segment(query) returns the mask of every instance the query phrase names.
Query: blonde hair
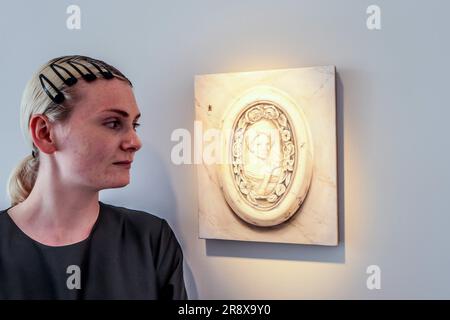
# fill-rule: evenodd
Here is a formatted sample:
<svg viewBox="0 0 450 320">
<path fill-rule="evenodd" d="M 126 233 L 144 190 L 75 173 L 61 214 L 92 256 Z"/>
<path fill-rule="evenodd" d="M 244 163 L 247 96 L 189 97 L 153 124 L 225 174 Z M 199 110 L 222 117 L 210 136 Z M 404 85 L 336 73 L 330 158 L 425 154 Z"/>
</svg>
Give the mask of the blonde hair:
<svg viewBox="0 0 450 320">
<path fill-rule="evenodd" d="M 111 78 L 104 75 L 109 72 L 111 76 L 127 82 L 132 86 L 131 82 L 117 69 L 103 61 L 84 56 L 76 55 L 70 56 L 64 56 L 52 59 L 39 68 L 27 83 L 22 96 L 20 111 L 20 124 L 22 133 L 25 139 L 32 149 L 33 155 L 31 153 L 22 160 L 11 173 L 8 180 L 7 189 L 11 202 L 12 207 L 23 201 L 28 197 L 32 190 L 38 174 L 39 166 L 39 150 L 34 144 L 29 129 L 29 122 L 33 114 L 41 114 L 46 116 L 50 122 L 61 121 L 65 121 L 70 115 L 72 108 L 81 97 L 76 85 L 65 83 L 62 78 L 73 78 L 70 80 L 85 78 L 86 74 L 93 74 L 99 78 Z M 62 94 L 64 98 L 62 102 L 51 98 L 49 94 L 55 97 L 58 93 L 55 88 Z M 42 77 L 51 82 L 55 87 L 49 86 L 48 83 L 45 87 L 49 93 L 44 92 L 44 85 L 42 82 Z"/>
</svg>

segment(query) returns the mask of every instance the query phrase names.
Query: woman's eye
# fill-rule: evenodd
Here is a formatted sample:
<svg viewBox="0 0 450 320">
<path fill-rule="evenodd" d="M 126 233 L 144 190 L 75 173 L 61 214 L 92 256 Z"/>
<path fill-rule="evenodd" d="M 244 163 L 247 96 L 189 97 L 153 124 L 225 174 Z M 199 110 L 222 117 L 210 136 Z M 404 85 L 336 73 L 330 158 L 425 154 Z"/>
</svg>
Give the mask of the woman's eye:
<svg viewBox="0 0 450 320">
<path fill-rule="evenodd" d="M 117 121 L 111 121 L 106 123 L 107 126 L 112 129 L 116 129 L 118 127 L 115 125 L 119 125 L 120 123 L 120 121 L 119 121 L 115 120 Z"/>
<path fill-rule="evenodd" d="M 118 129 L 121 124 L 121 122 L 117 120 L 113 121 L 111 121 L 106 123 L 105 126 L 106 124 L 109 128 L 114 129 Z M 138 123 L 133 123 L 133 129 L 135 130 L 137 130 L 135 129 L 141 125 Z"/>
</svg>

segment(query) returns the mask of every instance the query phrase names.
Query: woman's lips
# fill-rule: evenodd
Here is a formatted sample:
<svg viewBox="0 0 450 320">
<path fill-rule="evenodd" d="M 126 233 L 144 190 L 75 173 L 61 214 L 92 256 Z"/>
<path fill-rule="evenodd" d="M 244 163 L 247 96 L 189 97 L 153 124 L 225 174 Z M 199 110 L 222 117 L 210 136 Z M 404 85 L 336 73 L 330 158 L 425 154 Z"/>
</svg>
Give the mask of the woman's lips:
<svg viewBox="0 0 450 320">
<path fill-rule="evenodd" d="M 117 162 L 113 164 L 116 165 L 117 165 L 123 168 L 127 168 L 127 169 L 131 168 L 131 162 L 127 162 L 129 161 L 125 162 Z"/>
</svg>

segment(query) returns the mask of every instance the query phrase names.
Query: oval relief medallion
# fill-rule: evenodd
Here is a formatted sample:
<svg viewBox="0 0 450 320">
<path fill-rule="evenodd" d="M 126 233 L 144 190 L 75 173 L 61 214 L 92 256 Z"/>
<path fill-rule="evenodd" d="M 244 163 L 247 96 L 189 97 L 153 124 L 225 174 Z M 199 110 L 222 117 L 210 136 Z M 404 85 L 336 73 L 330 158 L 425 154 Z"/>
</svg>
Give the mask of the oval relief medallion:
<svg viewBox="0 0 450 320">
<path fill-rule="evenodd" d="M 223 192 L 228 203 L 235 213 L 244 220 L 252 224 L 260 226 L 271 226 L 279 224 L 290 218 L 298 209 L 305 198 L 308 191 L 312 175 L 312 166 L 313 156 L 310 132 L 303 112 L 292 100 L 283 93 L 273 88 L 265 87 L 251 90 L 237 100 L 224 115 L 222 131 L 223 135 L 222 146 L 222 153 L 225 161 L 222 165 L 220 173 L 220 179 Z"/>
</svg>

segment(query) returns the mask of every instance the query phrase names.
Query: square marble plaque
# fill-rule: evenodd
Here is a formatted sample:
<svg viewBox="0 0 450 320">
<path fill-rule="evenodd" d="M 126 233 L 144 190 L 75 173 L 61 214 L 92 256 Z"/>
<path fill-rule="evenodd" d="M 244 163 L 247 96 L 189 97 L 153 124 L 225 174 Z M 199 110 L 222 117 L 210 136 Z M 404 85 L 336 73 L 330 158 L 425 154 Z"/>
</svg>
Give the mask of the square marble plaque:
<svg viewBox="0 0 450 320">
<path fill-rule="evenodd" d="M 289 219 L 279 224 L 271 226 L 261 226 L 247 222 L 236 213 L 225 194 L 223 188 L 223 166 L 219 164 L 196 163 L 198 182 L 199 217 L 199 237 L 205 239 L 216 239 L 322 245 L 338 245 L 338 239 L 336 120 L 335 73 L 335 66 L 301 68 L 250 72 L 197 75 L 195 79 L 195 112 L 197 125 L 200 121 L 203 132 L 209 129 L 224 130 L 224 117 L 242 96 L 256 88 L 269 88 L 280 92 L 290 99 L 303 116 L 309 128 L 312 155 L 310 182 L 304 197 L 291 193 L 290 189 L 285 193 L 302 201 L 299 208 L 292 211 Z M 293 175 L 291 183 L 299 183 L 300 175 Z M 293 130 L 300 125 L 293 122 Z M 258 93 L 255 98 L 266 96 Z M 204 142 L 203 149 L 208 146 L 208 142 Z"/>
</svg>

